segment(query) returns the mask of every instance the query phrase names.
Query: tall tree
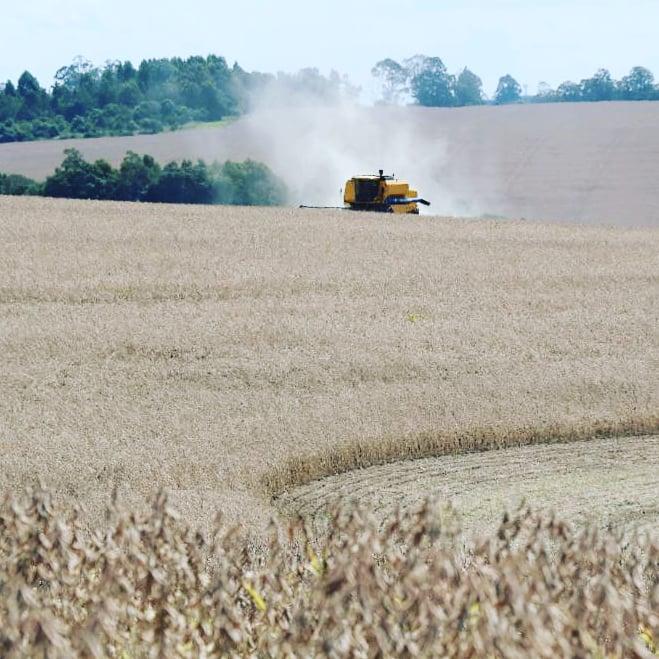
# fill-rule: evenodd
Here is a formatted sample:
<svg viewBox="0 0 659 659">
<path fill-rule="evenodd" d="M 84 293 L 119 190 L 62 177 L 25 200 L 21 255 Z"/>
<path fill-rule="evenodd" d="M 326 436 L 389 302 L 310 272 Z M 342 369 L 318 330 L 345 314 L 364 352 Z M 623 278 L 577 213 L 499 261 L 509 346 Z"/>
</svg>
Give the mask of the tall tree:
<svg viewBox="0 0 659 659">
<path fill-rule="evenodd" d="M 387 58 L 376 63 L 371 72 L 373 76 L 381 80 L 383 95 L 383 101 L 387 104 L 394 104 L 398 103 L 401 97 L 407 90 L 406 85 L 409 73 L 407 69 L 393 59 Z"/>
<path fill-rule="evenodd" d="M 147 196 L 150 188 L 158 183 L 161 173 L 161 169 L 157 162 L 151 156 L 147 155 L 141 156 L 129 150 L 120 167 L 117 188 L 117 198 L 122 200 L 133 201 L 143 201 Z"/>
<path fill-rule="evenodd" d="M 198 161 L 196 164 L 184 159 L 179 166 L 175 161 L 165 165 L 157 182 L 150 187 L 146 197 L 147 201 L 155 201 L 171 203 L 206 204 L 213 203 L 215 192 L 208 168 L 203 161 Z"/>
<path fill-rule="evenodd" d="M 137 79 L 137 72 L 134 67 L 130 61 L 125 61 L 127 62 L 117 64 L 117 76 L 120 82 L 124 83 L 133 80 Z"/>
<path fill-rule="evenodd" d="M 455 99 L 453 89 L 455 81 L 453 76 L 449 75 L 445 66 L 439 57 L 425 57 L 421 60 L 416 58 L 424 56 L 416 56 L 412 65 L 416 72 L 411 79 L 410 88 L 413 97 L 419 105 L 434 107 L 449 107 L 455 105 Z"/>
<path fill-rule="evenodd" d="M 85 59 L 78 57 L 70 65 L 60 68 L 55 75 L 55 83 L 52 93 L 52 105 L 54 110 L 69 120 L 77 116 L 83 116 L 87 113 L 99 107 L 99 80 L 101 76 L 101 72 Z"/>
<path fill-rule="evenodd" d="M 626 100 L 650 100 L 657 97 L 657 91 L 654 84 L 654 75 L 646 67 L 637 66 L 632 69 L 629 74 L 622 79 L 619 84 L 619 88 L 622 98 Z"/>
<path fill-rule="evenodd" d="M 7 96 L 16 97 L 17 93 L 16 89 L 11 80 L 9 80 L 1 87 L 0 91 Z"/>
<path fill-rule="evenodd" d="M 577 102 L 583 100 L 582 87 L 580 84 L 570 81 L 566 81 L 559 85 L 556 91 L 556 97 L 559 102 Z"/>
<path fill-rule="evenodd" d="M 499 105 L 515 103 L 520 102 L 522 89 L 519 83 L 510 75 L 508 74 L 500 78 L 495 95 L 495 103 Z"/>
<path fill-rule="evenodd" d="M 581 80 L 581 94 L 584 101 L 608 101 L 614 99 L 616 92 L 616 86 L 611 76 L 610 72 L 606 69 L 599 69 L 592 78 Z"/>
<path fill-rule="evenodd" d="M 556 99 L 556 93 L 547 82 L 542 81 L 538 84 L 538 88 L 535 100 L 538 102 L 554 102 Z"/>
<path fill-rule="evenodd" d="M 21 119 L 35 119 L 48 111 L 48 95 L 45 89 L 41 88 L 36 78 L 30 72 L 26 71 L 19 77 L 17 88 L 17 95 L 21 99 L 22 103 L 17 115 Z"/>
<path fill-rule="evenodd" d="M 81 199 L 111 199 L 116 198 L 116 191 L 118 174 L 109 163 L 103 160 L 97 160 L 94 164 L 85 161 L 80 152 L 74 149 L 65 149 L 65 158 L 54 174 L 46 179 L 44 186 L 44 195 L 52 197 L 74 198 Z"/>
<path fill-rule="evenodd" d="M 483 90 L 482 79 L 465 67 L 458 76 L 455 85 L 455 99 L 456 105 L 461 106 L 479 105 L 483 103 Z"/>
<path fill-rule="evenodd" d="M 11 81 L 8 81 L 0 90 L 0 122 L 16 118 L 18 112 L 21 106 L 21 101 L 17 94 L 15 87 Z"/>
</svg>

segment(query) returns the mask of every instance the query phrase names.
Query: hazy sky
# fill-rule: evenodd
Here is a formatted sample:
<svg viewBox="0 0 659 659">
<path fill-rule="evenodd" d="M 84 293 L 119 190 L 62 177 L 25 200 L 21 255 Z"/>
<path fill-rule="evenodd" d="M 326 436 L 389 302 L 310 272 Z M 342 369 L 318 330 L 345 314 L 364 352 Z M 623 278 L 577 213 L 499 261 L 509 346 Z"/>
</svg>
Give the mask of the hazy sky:
<svg viewBox="0 0 659 659">
<path fill-rule="evenodd" d="M 366 100 L 373 94 L 374 84 L 369 74 L 373 64 L 384 57 L 402 59 L 417 53 L 440 56 L 452 73 L 467 65 L 483 78 L 486 92 L 491 95 L 500 75 L 510 73 L 533 93 L 541 80 L 554 86 L 567 79 L 580 80 L 601 67 L 609 68 L 617 79 L 634 65 L 646 65 L 659 77 L 659 0 L 379 0 L 373 2 L 278 0 L 161 0 L 154 2 L 127 0 L 25 0 L 2 8 L 0 26 L 0 80 L 15 79 L 27 68 L 49 87 L 55 70 L 80 55 L 99 65 L 110 59 L 131 59 L 135 64 L 144 58 L 214 53 L 225 56 L 230 65 L 236 60 L 244 69 L 274 72 L 314 66 L 327 74 L 333 67 L 364 88 Z"/>
</svg>

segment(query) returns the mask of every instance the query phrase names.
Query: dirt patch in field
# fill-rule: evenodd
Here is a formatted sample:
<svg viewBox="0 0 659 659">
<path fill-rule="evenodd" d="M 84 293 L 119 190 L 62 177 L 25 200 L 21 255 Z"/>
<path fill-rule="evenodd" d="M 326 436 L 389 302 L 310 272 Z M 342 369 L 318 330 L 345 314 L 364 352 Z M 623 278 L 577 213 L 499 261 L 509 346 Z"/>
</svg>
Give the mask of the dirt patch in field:
<svg viewBox="0 0 659 659">
<path fill-rule="evenodd" d="M 533 508 L 554 510 L 562 519 L 581 525 L 590 522 L 602 528 L 659 529 L 659 435 L 654 436 L 601 439 L 564 445 L 534 446 L 497 450 L 481 453 L 401 462 L 358 470 L 313 482 L 278 497 L 276 505 L 283 515 L 301 514 L 321 527 L 328 518 L 328 510 L 336 503 L 354 501 L 364 504 L 384 521 L 398 509 L 415 509 L 428 496 L 453 504 L 466 533 L 482 533 L 493 530 L 501 518 L 502 511 L 514 509 L 524 501 Z"/>
</svg>

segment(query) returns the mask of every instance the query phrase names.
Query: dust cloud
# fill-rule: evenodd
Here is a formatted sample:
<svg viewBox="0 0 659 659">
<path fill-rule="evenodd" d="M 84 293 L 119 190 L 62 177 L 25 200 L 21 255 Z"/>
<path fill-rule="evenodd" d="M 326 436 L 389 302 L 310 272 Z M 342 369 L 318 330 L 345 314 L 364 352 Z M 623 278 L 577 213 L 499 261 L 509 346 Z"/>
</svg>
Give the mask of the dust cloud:
<svg viewBox="0 0 659 659">
<path fill-rule="evenodd" d="M 0 170 L 44 180 L 62 161 L 64 148 L 78 148 L 90 162 L 103 157 L 118 166 L 128 150 L 152 155 L 161 163 L 182 159 L 216 161 L 255 159 L 264 162 L 286 182 L 291 192 L 290 204 L 342 206 L 341 189 L 350 176 L 382 170 L 409 181 L 433 205 L 423 213 L 451 216 L 491 216 L 631 227 L 642 226 L 659 227 L 659 188 L 656 181 L 656 165 L 659 152 L 659 103 L 643 102 L 538 104 L 460 108 L 362 107 L 345 100 L 300 103 L 299 95 L 292 104 L 287 97 L 279 105 L 266 98 L 246 115 L 223 127 L 209 126 L 154 135 L 0 144 Z"/>
<path fill-rule="evenodd" d="M 411 186 L 432 203 L 429 210 L 422 209 L 426 214 L 473 215 L 482 212 L 472 197 L 468 202 L 460 199 L 450 185 L 442 184 L 443 173 L 448 167 L 447 141 L 441 137 L 428 135 L 410 108 L 382 107 L 364 107 L 348 102 L 339 102 L 325 108 L 311 103 L 297 103 L 293 106 L 274 104 L 269 100 L 268 106 L 260 105 L 240 122 L 248 143 L 258 146 L 258 154 L 288 185 L 292 204 L 339 206 L 343 204 L 342 189 L 347 179 L 358 174 L 372 174 L 381 169 L 409 182 Z"/>
</svg>

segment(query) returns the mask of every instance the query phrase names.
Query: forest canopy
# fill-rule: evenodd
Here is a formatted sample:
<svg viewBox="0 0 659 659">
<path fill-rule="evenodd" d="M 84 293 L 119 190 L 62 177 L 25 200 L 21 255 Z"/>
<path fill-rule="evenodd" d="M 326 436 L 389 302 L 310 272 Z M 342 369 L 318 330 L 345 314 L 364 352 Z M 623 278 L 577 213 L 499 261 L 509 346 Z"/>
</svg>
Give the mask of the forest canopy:
<svg viewBox="0 0 659 659">
<path fill-rule="evenodd" d="M 294 74 L 278 73 L 277 75 L 245 72 L 236 62 L 231 68 L 223 57 L 211 55 L 206 57 L 198 57 L 143 60 L 137 68 L 129 61 L 108 62 L 102 67 L 96 67 L 81 57 L 56 72 L 53 87 L 47 91 L 30 72 L 25 71 L 14 85 L 12 80 L 0 85 L 0 143 L 41 139 L 127 135 L 138 133 L 153 133 L 176 129 L 187 123 L 216 121 L 244 114 L 262 97 L 274 104 L 277 98 L 301 98 L 323 104 L 348 96 L 354 96 L 359 91 L 335 71 L 324 77 L 316 68 L 306 68 Z"/>
<path fill-rule="evenodd" d="M 265 165 L 251 160 L 208 164 L 201 160 L 194 162 L 187 160 L 160 165 L 150 156 L 128 152 L 118 170 L 104 159 L 88 163 L 76 149 L 67 149 L 62 164 L 42 183 L 17 175 L 0 174 L 0 195 L 28 195 L 80 199 L 200 204 L 259 205 L 284 205 L 288 194 L 285 184 Z"/>
</svg>

